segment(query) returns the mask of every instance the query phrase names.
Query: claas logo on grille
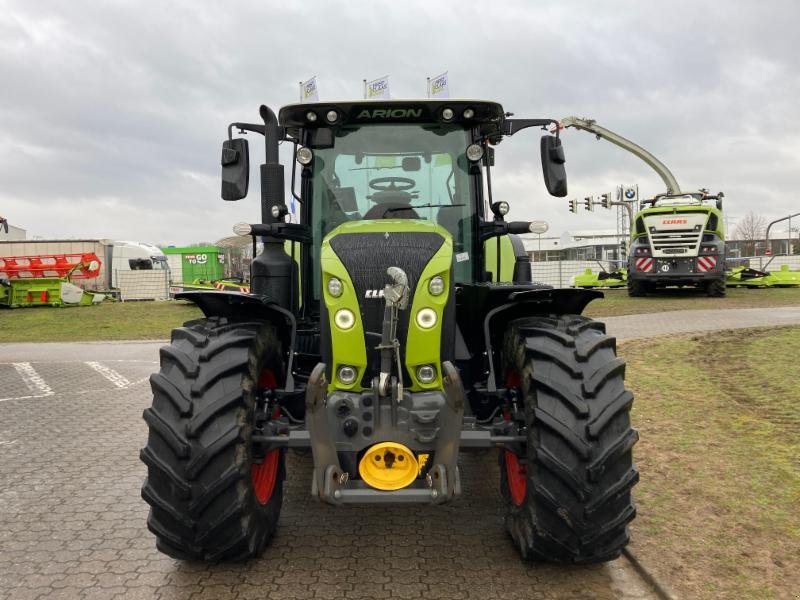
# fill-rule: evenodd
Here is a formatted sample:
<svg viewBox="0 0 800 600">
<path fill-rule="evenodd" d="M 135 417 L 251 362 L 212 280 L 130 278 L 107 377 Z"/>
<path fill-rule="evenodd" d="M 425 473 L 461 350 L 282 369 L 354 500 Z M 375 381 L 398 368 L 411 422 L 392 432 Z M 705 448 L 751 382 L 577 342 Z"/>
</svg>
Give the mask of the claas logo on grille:
<svg viewBox="0 0 800 600">
<path fill-rule="evenodd" d="M 666 225 L 671 224 L 688 224 L 688 220 L 686 219 L 678 219 L 675 218 L 671 219 L 664 219 L 662 220 L 662 224 Z"/>
</svg>

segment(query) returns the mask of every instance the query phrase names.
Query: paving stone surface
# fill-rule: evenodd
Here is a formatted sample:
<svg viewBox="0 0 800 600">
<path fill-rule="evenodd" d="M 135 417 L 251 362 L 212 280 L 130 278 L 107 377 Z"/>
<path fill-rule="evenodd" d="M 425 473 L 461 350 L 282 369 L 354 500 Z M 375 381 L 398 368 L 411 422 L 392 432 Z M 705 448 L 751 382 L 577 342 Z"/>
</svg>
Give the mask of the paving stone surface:
<svg viewBox="0 0 800 600">
<path fill-rule="evenodd" d="M 499 498 L 497 456 L 494 452 L 464 456 L 462 463 L 464 494 L 460 501 L 443 507 L 329 507 L 310 499 L 310 457 L 290 454 L 287 466 L 289 474 L 278 533 L 262 558 L 242 564 L 214 565 L 181 563 L 158 553 L 145 524 L 147 509 L 139 494 L 146 469 L 137 456 L 147 430 L 140 414 L 151 402 L 146 376 L 156 368 L 157 344 L 114 344 L 0 345 L 0 600 L 45 599 L 262 599 L 498 598 L 511 599 L 634 599 L 654 597 L 625 560 L 591 567 L 554 567 L 521 563 L 503 528 Z"/>
</svg>

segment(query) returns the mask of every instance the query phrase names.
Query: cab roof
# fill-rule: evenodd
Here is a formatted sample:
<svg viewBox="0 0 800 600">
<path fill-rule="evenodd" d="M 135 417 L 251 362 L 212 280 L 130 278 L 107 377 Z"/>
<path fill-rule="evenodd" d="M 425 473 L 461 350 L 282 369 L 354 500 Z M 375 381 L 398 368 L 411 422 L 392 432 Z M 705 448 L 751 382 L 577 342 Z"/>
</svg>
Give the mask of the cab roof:
<svg viewBox="0 0 800 600">
<path fill-rule="evenodd" d="M 292 104 L 282 107 L 279 112 L 279 124 L 287 129 L 308 128 L 375 123 L 427 123 L 458 124 L 468 127 L 480 127 L 484 133 L 500 132 L 505 115 L 503 108 L 499 103 L 488 101 L 462 99 L 424 100 L 373 100 L 303 103 Z M 328 115 L 335 111 L 335 119 L 331 120 Z M 448 118 L 449 114 L 446 109 L 452 110 L 452 117 Z"/>
</svg>

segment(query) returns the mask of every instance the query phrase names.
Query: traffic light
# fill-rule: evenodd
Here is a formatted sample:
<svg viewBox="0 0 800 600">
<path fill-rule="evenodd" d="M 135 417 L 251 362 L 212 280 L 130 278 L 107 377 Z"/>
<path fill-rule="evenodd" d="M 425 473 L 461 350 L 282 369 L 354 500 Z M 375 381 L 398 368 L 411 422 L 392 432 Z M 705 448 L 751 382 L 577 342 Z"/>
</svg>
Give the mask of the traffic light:
<svg viewBox="0 0 800 600">
<path fill-rule="evenodd" d="M 577 213 L 577 206 L 578 202 L 577 199 L 572 199 L 570 200 L 569 201 L 569 207 L 570 212 L 575 213 Z"/>
<path fill-rule="evenodd" d="M 620 254 L 623 259 L 627 256 L 627 240 L 623 239 L 620 242 Z"/>
<path fill-rule="evenodd" d="M 593 211 L 594 209 L 593 197 L 585 197 L 584 199 L 584 203 L 585 209 L 589 211 Z"/>
<path fill-rule="evenodd" d="M 612 205 L 611 202 L 611 194 L 609 193 L 605 193 L 601 195 L 601 203 L 602 207 L 606 209 L 610 209 Z"/>
</svg>

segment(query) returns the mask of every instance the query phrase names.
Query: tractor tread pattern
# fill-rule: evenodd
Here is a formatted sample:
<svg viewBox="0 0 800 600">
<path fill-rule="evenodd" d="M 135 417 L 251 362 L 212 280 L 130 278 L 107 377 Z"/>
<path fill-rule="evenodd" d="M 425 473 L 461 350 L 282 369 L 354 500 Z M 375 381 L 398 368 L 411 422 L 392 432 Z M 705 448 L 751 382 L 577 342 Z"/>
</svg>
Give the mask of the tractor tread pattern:
<svg viewBox="0 0 800 600">
<path fill-rule="evenodd" d="M 242 560 L 259 555 L 275 532 L 282 500 L 284 467 L 282 454 L 273 495 L 264 506 L 256 501 L 250 474 L 252 461 L 250 443 L 258 371 L 268 365 L 277 373 L 281 373 L 282 349 L 274 327 L 264 322 L 236 322 L 219 316 L 191 321 L 173 331 L 170 345 L 161 349 L 161 371 L 150 378 L 154 404 L 142 414 L 149 428 L 148 444 L 140 451 L 140 457 L 147 467 L 148 473 L 142 488 L 142 497 L 150 506 L 148 528 L 156 537 L 156 548 L 174 558 L 184 560 L 229 561 Z"/>
<path fill-rule="evenodd" d="M 631 450 L 639 435 L 630 425 L 630 411 L 634 395 L 624 388 L 625 363 L 616 357 L 615 338 L 606 335 L 604 325 L 581 316 L 567 315 L 519 319 L 508 326 L 503 352 L 504 368 L 519 372 L 526 411 L 527 442 L 527 490 L 523 502 L 517 506 L 511 499 L 502 451 L 501 456 L 501 490 L 506 507 L 505 526 L 523 556 L 529 560 L 573 564 L 598 563 L 616 558 L 629 540 L 628 523 L 636 516 L 631 491 L 640 476 L 633 462 Z"/>
</svg>

